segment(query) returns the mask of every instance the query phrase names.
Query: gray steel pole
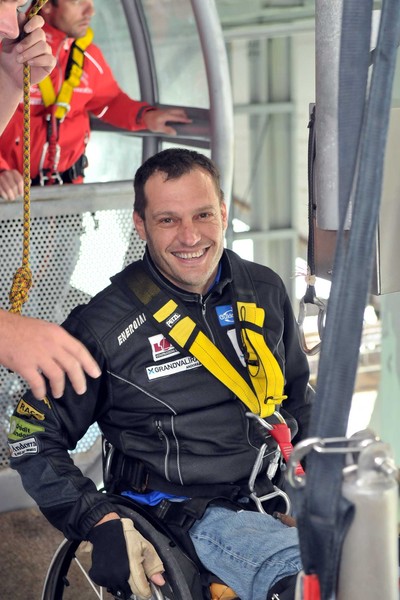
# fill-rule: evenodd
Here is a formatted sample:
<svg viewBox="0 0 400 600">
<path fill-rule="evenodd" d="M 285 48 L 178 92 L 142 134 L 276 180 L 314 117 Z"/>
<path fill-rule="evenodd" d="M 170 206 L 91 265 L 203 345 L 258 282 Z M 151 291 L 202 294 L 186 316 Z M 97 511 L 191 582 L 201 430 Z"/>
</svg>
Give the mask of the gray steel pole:
<svg viewBox="0 0 400 600">
<path fill-rule="evenodd" d="M 192 8 L 196 21 L 204 58 L 209 89 L 211 132 L 211 150 L 212 156 L 221 171 L 221 184 L 225 194 L 225 199 L 229 210 L 232 192 L 233 168 L 234 157 L 233 152 L 233 105 L 227 56 L 221 25 L 214 0 L 191 0 Z"/>
<path fill-rule="evenodd" d="M 316 136 L 315 186 L 317 210 L 317 226 L 322 229 L 337 230 L 339 225 L 338 196 L 338 99 L 339 77 L 340 39 L 343 0 L 316 0 L 316 18 L 315 22 L 316 44 L 316 112 L 315 132 Z"/>
</svg>

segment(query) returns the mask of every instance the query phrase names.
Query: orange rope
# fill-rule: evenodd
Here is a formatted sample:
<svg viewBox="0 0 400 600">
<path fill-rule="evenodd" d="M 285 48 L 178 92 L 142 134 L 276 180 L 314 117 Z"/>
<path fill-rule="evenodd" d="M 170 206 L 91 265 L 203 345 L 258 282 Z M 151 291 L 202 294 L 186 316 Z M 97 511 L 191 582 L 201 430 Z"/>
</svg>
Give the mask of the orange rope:
<svg viewBox="0 0 400 600">
<path fill-rule="evenodd" d="M 32 285 L 32 276 L 29 262 L 30 250 L 30 188 L 31 184 L 30 173 L 30 82 L 30 66 L 24 63 L 23 76 L 23 97 L 24 101 L 23 112 L 23 170 L 24 192 L 23 223 L 23 249 L 22 266 L 15 272 L 9 296 L 11 305 L 10 312 L 15 313 L 21 313 L 22 306 L 28 299 L 29 291 Z M 38 13 L 38 12 L 48 0 L 36 0 L 32 5 L 26 16 L 28 20 Z"/>
</svg>

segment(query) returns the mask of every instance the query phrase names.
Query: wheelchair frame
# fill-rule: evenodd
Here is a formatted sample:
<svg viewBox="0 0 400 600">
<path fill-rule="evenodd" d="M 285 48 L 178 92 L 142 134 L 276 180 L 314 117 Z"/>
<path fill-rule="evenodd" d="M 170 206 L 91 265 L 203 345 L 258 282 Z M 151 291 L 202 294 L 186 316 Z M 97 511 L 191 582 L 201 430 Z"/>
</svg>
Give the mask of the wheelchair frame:
<svg viewBox="0 0 400 600">
<path fill-rule="evenodd" d="M 122 516 L 132 519 L 139 532 L 154 545 L 164 564 L 165 570 L 164 577 L 167 583 L 161 588 L 151 584 L 152 592 L 151 600 L 209 600 L 210 596 L 202 582 L 202 575 L 198 567 L 176 543 L 164 531 L 149 520 L 149 516 L 144 514 L 142 507 L 130 499 L 119 495 L 108 495 L 109 500 L 116 504 L 116 511 Z M 64 540 L 56 551 L 48 570 L 42 595 L 42 600 L 75 600 L 79 598 L 97 598 L 102 599 L 113 597 L 104 588 L 100 588 L 92 582 L 87 572 L 90 567 L 87 563 L 88 553 L 78 554 L 82 542 Z M 132 594 L 131 599 L 136 600 L 136 596 Z"/>
<path fill-rule="evenodd" d="M 155 518 L 141 505 L 128 497 L 108 493 L 109 500 L 115 504 L 117 513 L 132 520 L 140 533 L 155 547 L 165 567 L 164 577 L 166 584 L 161 588 L 151 583 L 152 596 L 150 600 L 211 600 L 209 572 L 194 562 L 180 546 L 165 524 Z M 80 556 L 81 542 L 64 540 L 56 551 L 48 570 L 45 581 L 41 600 L 69 600 L 97 598 L 101 600 L 112 597 L 105 589 L 95 585 L 87 574 L 91 566 Z M 286 513 L 290 513 L 291 505 L 288 495 L 275 485 L 274 491 L 264 496 L 258 497 L 255 491 L 255 483 L 268 445 L 264 442 L 259 450 L 249 480 L 250 498 L 254 501 L 258 511 L 264 513 L 263 503 L 280 496 L 286 504 Z M 103 460 L 103 478 L 106 491 L 112 479 L 111 475 L 114 447 L 103 438 L 102 448 Z M 278 446 L 267 475 L 272 480 L 276 473 L 281 457 L 281 453 Z M 87 590 L 92 592 L 92 596 L 77 594 L 74 587 L 76 580 L 81 587 L 85 583 Z M 264 420 L 251 413 L 246 413 L 247 418 L 256 418 L 262 426 L 268 428 Z M 130 600 L 141 600 L 133 594 Z M 121 600 L 128 600 L 120 596 L 112 596 Z M 73 567 L 76 571 L 76 575 L 71 575 Z"/>
</svg>

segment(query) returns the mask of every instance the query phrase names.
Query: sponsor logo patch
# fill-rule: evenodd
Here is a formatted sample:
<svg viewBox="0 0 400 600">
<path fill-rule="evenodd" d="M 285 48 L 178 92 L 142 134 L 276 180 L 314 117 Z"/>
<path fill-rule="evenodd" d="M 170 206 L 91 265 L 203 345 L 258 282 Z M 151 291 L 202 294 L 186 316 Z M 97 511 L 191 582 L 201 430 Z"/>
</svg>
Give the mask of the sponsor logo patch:
<svg viewBox="0 0 400 600">
<path fill-rule="evenodd" d="M 45 430 L 45 427 L 33 424 L 13 415 L 10 419 L 10 431 L 8 437 L 13 440 L 19 440 L 24 438 L 35 433 L 40 432 Z"/>
<path fill-rule="evenodd" d="M 35 438 L 31 437 L 17 442 L 12 443 L 8 443 L 9 448 L 11 457 L 19 457 L 25 454 L 38 454 L 38 444 Z"/>
<path fill-rule="evenodd" d="M 181 318 L 181 314 L 177 313 L 173 313 L 166 322 L 166 325 L 170 328 Z"/>
<path fill-rule="evenodd" d="M 117 336 L 118 344 L 122 345 L 142 324 L 146 322 L 146 317 L 144 313 L 142 313 L 136 318 Z"/>
<path fill-rule="evenodd" d="M 45 420 L 45 415 L 26 402 L 22 399 L 21 398 L 16 408 L 17 413 L 25 416 L 29 416 L 34 418 L 37 420 L 41 421 Z"/>
<path fill-rule="evenodd" d="M 164 377 L 191 369 L 200 367 L 201 363 L 194 357 L 183 357 L 171 362 L 159 365 L 155 365 L 146 368 L 147 376 L 149 380 L 153 380 L 159 378 Z"/>
<path fill-rule="evenodd" d="M 175 348 L 169 340 L 167 340 L 161 333 L 156 335 L 155 335 L 148 338 L 151 346 L 153 358 L 154 361 L 158 361 L 166 358 L 169 356 L 179 355 L 179 351 Z"/>
<path fill-rule="evenodd" d="M 224 327 L 229 326 L 234 324 L 234 319 L 232 306 L 230 305 L 223 305 L 225 306 L 220 306 L 216 307 L 216 310 L 220 325 Z"/>
</svg>

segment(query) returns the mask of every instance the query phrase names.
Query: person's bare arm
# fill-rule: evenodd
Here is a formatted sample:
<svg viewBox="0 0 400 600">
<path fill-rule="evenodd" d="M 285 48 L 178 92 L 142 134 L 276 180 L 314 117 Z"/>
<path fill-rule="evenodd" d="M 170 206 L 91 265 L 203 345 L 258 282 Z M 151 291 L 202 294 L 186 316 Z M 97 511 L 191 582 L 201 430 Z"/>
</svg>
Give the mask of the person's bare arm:
<svg viewBox="0 0 400 600">
<path fill-rule="evenodd" d="M 192 121 L 183 109 L 160 109 L 150 110 L 143 115 L 143 122 L 149 131 L 163 133 L 170 135 L 176 135 L 176 130 L 171 126 L 166 123 L 191 123 Z"/>
<path fill-rule="evenodd" d="M 31 83 L 37 83 L 52 71 L 56 62 L 46 41 L 42 28 L 44 21 L 41 16 L 36 15 L 22 26 L 24 31 L 27 35 L 20 42 L 10 39 L 3 39 L 0 55 L 0 87 L 1 91 L 0 100 L 0 134 L 2 133 L 18 104 L 21 98 L 23 87 L 23 66 L 25 62 L 31 66 Z M 21 15 L 22 22 L 25 17 Z"/>
<path fill-rule="evenodd" d="M 85 372 L 90 376 L 95 378 L 100 375 L 100 369 L 85 346 L 56 324 L 0 310 L 0 364 L 11 370 L 16 372 L 24 378 L 37 398 L 43 398 L 46 393 L 46 386 L 43 374 L 49 379 L 52 394 L 57 398 L 63 395 L 66 374 L 77 394 L 83 394 L 86 390 L 86 383 Z"/>
</svg>

